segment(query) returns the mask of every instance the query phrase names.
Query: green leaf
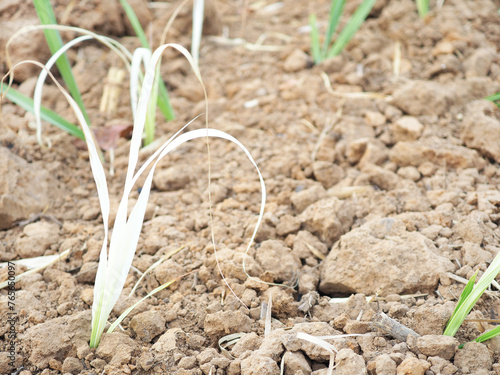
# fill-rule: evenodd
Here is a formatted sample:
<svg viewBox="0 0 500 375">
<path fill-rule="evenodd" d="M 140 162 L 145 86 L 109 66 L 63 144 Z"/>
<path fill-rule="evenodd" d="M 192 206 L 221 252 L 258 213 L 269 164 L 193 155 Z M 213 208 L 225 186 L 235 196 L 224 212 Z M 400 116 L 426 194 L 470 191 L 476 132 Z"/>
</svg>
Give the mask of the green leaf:
<svg viewBox="0 0 500 375">
<path fill-rule="evenodd" d="M 498 326 L 493 329 L 487 332 L 475 339 L 476 342 L 483 342 L 492 338 L 500 334 L 500 326 Z"/>
<path fill-rule="evenodd" d="M 416 0 L 417 8 L 420 18 L 425 18 L 425 17 L 429 11 L 429 1 L 427 0 Z"/>
<path fill-rule="evenodd" d="M 41 118 L 46 121 L 59 128 L 65 131 L 71 135 L 81 139 L 85 141 L 84 135 L 81 129 L 77 126 L 69 122 L 48 108 L 41 106 Z M 13 88 L 9 88 L 5 94 L 8 99 L 14 103 L 18 105 L 30 113 L 34 113 L 33 100 Z M 6 90 L 2 87 L 0 91 L 3 94 Z"/>
<path fill-rule="evenodd" d="M 70 64 L 66 54 L 64 54 L 56 62 L 57 67 L 70 93 L 73 97 L 82 111 L 83 114 L 87 122 L 90 123 L 78 86 L 72 72 Z M 58 24 L 52 7 L 49 0 L 33 0 L 34 5 L 39 19 L 42 25 Z M 56 30 L 47 30 L 49 29 L 43 31 L 50 50 L 52 54 L 56 53 L 63 45 L 63 42 L 59 32 Z"/>
<path fill-rule="evenodd" d="M 316 64 L 322 61 L 321 53 L 320 50 L 320 46 L 318 29 L 316 23 L 317 22 L 315 14 L 311 14 L 309 17 L 309 22 L 311 29 L 311 52 L 313 59 Z"/>
<path fill-rule="evenodd" d="M 346 26 L 341 32 L 339 36 L 330 50 L 326 58 L 330 58 L 338 55 L 352 38 L 359 29 L 366 18 L 370 12 L 376 0 L 364 0 L 359 6 L 354 13 Z"/>
<path fill-rule="evenodd" d="M 479 270 L 477 270 L 472 276 L 466 285 L 461 295 L 452 315 L 446 327 L 444 334 L 450 336 L 449 332 L 456 332 L 462 323 L 463 319 L 460 322 L 457 318 L 457 314 L 459 310 L 460 310 L 471 293 L 474 287 L 475 281 Z"/>
<path fill-rule="evenodd" d="M 492 102 L 498 107 L 500 107 L 500 92 L 486 97 L 484 99 L 488 100 Z"/>
<path fill-rule="evenodd" d="M 133 28 L 135 33 L 139 40 L 141 44 L 144 48 L 150 48 L 147 38 L 138 18 L 133 9 L 130 5 L 126 0 L 119 0 Z"/>
<path fill-rule="evenodd" d="M 173 108 L 170 101 L 167 89 L 163 80 L 159 78 L 159 87 L 158 106 L 161 112 L 167 121 L 175 120 L 175 116 Z"/>
<path fill-rule="evenodd" d="M 326 58 L 329 46 L 330 46 L 333 36 L 336 31 L 338 27 L 340 18 L 343 13 L 345 4 L 345 0 L 332 0 L 330 8 L 330 12 L 329 16 L 328 27 L 321 55 L 322 55 L 322 59 Z"/>
</svg>

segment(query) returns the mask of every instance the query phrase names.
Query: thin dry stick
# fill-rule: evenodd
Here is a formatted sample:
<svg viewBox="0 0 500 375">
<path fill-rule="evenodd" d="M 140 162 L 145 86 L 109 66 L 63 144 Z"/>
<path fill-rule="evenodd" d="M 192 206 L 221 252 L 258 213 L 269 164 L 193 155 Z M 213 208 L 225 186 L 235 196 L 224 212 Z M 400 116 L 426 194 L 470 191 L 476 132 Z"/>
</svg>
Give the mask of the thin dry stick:
<svg viewBox="0 0 500 375">
<path fill-rule="evenodd" d="M 380 330 L 385 334 L 395 338 L 401 341 L 406 342 L 409 335 L 416 337 L 421 336 L 415 332 L 407 327 L 389 317 L 383 312 L 377 313 L 372 321 L 372 326 Z"/>
</svg>

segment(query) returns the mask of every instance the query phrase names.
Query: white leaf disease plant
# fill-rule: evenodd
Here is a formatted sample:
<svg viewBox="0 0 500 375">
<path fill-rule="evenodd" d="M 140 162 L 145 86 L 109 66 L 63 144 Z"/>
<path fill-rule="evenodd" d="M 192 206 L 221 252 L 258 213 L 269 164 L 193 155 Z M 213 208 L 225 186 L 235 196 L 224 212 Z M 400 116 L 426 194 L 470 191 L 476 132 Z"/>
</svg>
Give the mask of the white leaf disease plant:
<svg viewBox="0 0 500 375">
<path fill-rule="evenodd" d="M 266 196 L 264 181 L 256 163 L 246 148 L 236 139 L 227 133 L 214 129 L 208 128 L 208 109 L 206 104 L 206 127 L 180 134 L 189 124 L 185 126 L 167 141 L 135 172 L 138 162 L 140 146 L 153 89 L 158 63 L 164 50 L 171 47 L 183 54 L 190 64 L 205 93 L 206 102 L 206 91 L 198 68 L 188 51 L 182 46 L 173 43 L 163 45 L 155 50 L 148 62 L 137 106 L 133 102 L 134 113 L 134 126 L 130 145 L 129 160 L 123 195 L 120 201 L 108 247 L 110 202 L 104 170 L 90 129 L 83 115 L 75 101 L 64 89 L 60 88 L 74 111 L 83 130 L 88 148 L 91 168 L 96 185 L 103 219 L 104 236 L 95 283 L 92 311 L 92 329 L 89 347 L 97 347 L 113 307 L 120 296 L 132 263 L 142 228 L 146 208 L 151 189 L 154 171 L 159 161 L 171 151 L 187 141 L 199 138 L 206 138 L 208 147 L 208 137 L 222 138 L 236 144 L 246 155 L 256 169 L 259 176 L 261 187 L 261 206 L 257 223 L 247 247 L 246 252 L 250 249 L 263 215 Z M 151 166 L 136 203 L 128 216 L 128 198 L 137 181 L 150 165 Z M 107 331 L 111 332 L 124 317 L 120 317 Z M 40 106 L 40 99 L 35 99 L 36 106 Z M 42 75 L 46 75 L 48 70 L 46 65 Z M 215 249 L 215 242 L 212 232 L 212 239 Z"/>
</svg>

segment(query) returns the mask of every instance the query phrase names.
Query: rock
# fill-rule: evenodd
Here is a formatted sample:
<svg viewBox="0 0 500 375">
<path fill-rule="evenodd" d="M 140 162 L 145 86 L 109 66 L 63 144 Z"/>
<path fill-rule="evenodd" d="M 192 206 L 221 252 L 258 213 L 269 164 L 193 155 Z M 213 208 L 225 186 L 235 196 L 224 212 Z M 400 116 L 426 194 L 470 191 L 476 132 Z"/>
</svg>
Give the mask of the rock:
<svg viewBox="0 0 500 375">
<path fill-rule="evenodd" d="M 310 205 L 319 200 L 324 198 L 326 195 L 326 190 L 322 186 L 318 184 L 311 187 L 298 192 L 294 192 L 291 196 L 291 202 L 294 208 L 299 212 L 301 212 Z"/>
<path fill-rule="evenodd" d="M 231 350 L 232 355 L 237 358 L 241 356 L 244 353 L 248 351 L 254 351 L 258 349 L 263 341 L 255 332 L 251 332 L 241 337 Z"/>
<path fill-rule="evenodd" d="M 325 349 L 308 341 L 297 338 L 296 332 L 303 332 L 313 336 L 321 336 L 336 335 L 340 333 L 334 329 L 326 322 L 312 322 L 310 323 L 300 323 L 295 325 L 288 335 L 284 336 L 283 343 L 286 349 L 293 352 L 300 351 L 304 352 L 311 360 L 318 361 L 329 361 L 331 353 Z"/>
<path fill-rule="evenodd" d="M 305 356 L 300 351 L 294 352 L 287 351 L 283 356 L 284 366 L 284 375 L 294 375 L 298 373 L 298 371 L 302 371 L 303 374 L 309 374 L 312 372 L 311 367 Z"/>
<path fill-rule="evenodd" d="M 311 256 L 315 256 L 314 251 L 324 256 L 328 253 L 328 247 L 322 242 L 318 238 L 307 231 L 299 231 L 295 237 L 293 241 L 293 249 L 294 253 L 298 255 L 300 259 L 305 259 Z M 315 250 L 311 250 L 310 246 L 311 247 Z"/>
<path fill-rule="evenodd" d="M 329 188 L 336 184 L 344 177 L 344 173 L 343 169 L 339 166 L 335 164 L 325 161 L 315 161 L 313 164 L 313 170 L 314 176 L 325 188 Z"/>
<path fill-rule="evenodd" d="M 440 273 L 453 270 L 454 266 L 448 259 L 440 256 L 433 242 L 418 232 L 408 232 L 403 222 L 394 217 L 385 219 L 374 219 L 342 236 L 339 242 L 335 244 L 320 267 L 321 272 L 319 290 L 326 294 L 362 292 L 368 294 L 374 294 L 381 289 L 388 294 L 403 294 L 421 292 L 432 292 L 437 286 Z"/>
<path fill-rule="evenodd" d="M 166 331 L 157 341 L 151 348 L 153 350 L 158 353 L 161 353 L 167 355 L 168 353 L 185 346 L 186 340 L 186 333 L 182 329 L 178 328 L 171 328 Z"/>
<path fill-rule="evenodd" d="M 212 182 L 210 184 L 210 191 L 212 202 L 212 204 L 216 204 L 221 202 L 227 197 L 228 189 L 223 186 L 219 184 Z"/>
<path fill-rule="evenodd" d="M 348 143 L 346 149 L 345 154 L 349 162 L 354 165 L 354 164 L 358 163 L 363 156 L 367 148 L 368 143 L 370 142 L 370 138 L 366 137 L 354 139 Z"/>
<path fill-rule="evenodd" d="M 16 221 L 27 219 L 30 215 L 41 212 L 48 207 L 50 207 L 53 200 L 57 197 L 66 196 L 60 187 L 60 183 L 38 164 L 31 164 L 13 153 L 5 147 L 0 147 L 0 230 L 8 229 L 12 227 Z M 28 253 L 32 251 L 26 250 Z"/>
<path fill-rule="evenodd" d="M 342 234 L 348 231 L 353 222 L 354 216 L 354 210 L 350 203 L 336 198 L 325 198 L 309 206 L 301 213 L 299 217 L 303 223 L 303 228 L 317 236 L 329 246 L 339 239 Z"/>
<path fill-rule="evenodd" d="M 491 65 L 494 60 L 498 58 L 498 55 L 494 48 L 479 48 L 475 49 L 471 56 L 467 58 L 464 62 L 465 73 L 466 77 L 487 76 L 490 70 Z"/>
<path fill-rule="evenodd" d="M 300 71 L 304 69 L 309 65 L 310 61 L 309 56 L 300 49 L 294 49 L 290 55 L 286 59 L 283 66 L 284 71 L 289 73 L 296 72 Z"/>
<path fill-rule="evenodd" d="M 448 87 L 432 81 L 409 81 L 394 91 L 392 103 L 408 114 L 413 116 L 428 115 L 443 115 L 449 108 L 453 104 L 455 99 L 452 90 Z"/>
<path fill-rule="evenodd" d="M 348 334 L 364 334 L 370 332 L 371 332 L 371 323 L 369 322 L 354 320 L 350 320 L 348 321 L 347 321 L 344 327 L 344 332 Z"/>
<path fill-rule="evenodd" d="M 384 144 L 378 140 L 374 142 L 370 141 L 366 144 L 366 148 L 359 162 L 360 167 L 363 168 L 364 165 L 369 164 L 379 165 L 387 161 L 388 157 L 388 151 Z"/>
<path fill-rule="evenodd" d="M 426 335 L 441 335 L 454 309 L 455 305 L 453 302 L 449 302 L 442 305 L 433 305 L 435 306 L 423 305 L 418 307 L 413 316 L 412 325 L 410 328 L 414 329 L 417 333 L 423 336 Z"/>
<path fill-rule="evenodd" d="M 497 163 L 500 162 L 500 145 L 495 141 L 500 135 L 500 121 L 494 116 L 495 105 L 488 101 L 475 101 L 470 104 L 467 109 L 466 116 L 464 117 L 463 126 L 460 136 L 466 146 L 477 150 L 486 157 L 494 159 Z"/>
<path fill-rule="evenodd" d="M 470 265 L 472 268 L 483 263 L 486 264 L 490 264 L 493 258 L 493 256 L 489 251 L 483 250 L 479 244 L 471 242 L 466 241 L 463 245 L 461 251 L 462 249 L 462 265 Z"/>
<path fill-rule="evenodd" d="M 407 357 L 397 368 L 397 375 L 424 375 L 427 369 L 430 368 L 430 364 L 425 361 L 422 361 L 416 358 L 412 357 Z"/>
<path fill-rule="evenodd" d="M 41 324 L 36 325 L 28 328 L 24 334 L 20 336 L 22 342 L 30 351 L 29 361 L 40 369 L 44 369 L 48 367 L 50 359 L 55 359 L 62 362 L 66 357 L 76 357 L 77 349 L 83 345 L 87 345 L 90 339 L 91 325 L 91 311 L 87 310 L 73 315 L 53 319 Z"/>
<path fill-rule="evenodd" d="M 161 285 L 165 284 L 174 280 L 185 273 L 185 271 L 176 261 L 172 259 L 168 259 L 157 266 L 154 270 L 154 274 L 156 279 Z M 178 285 L 178 281 L 169 287 L 171 290 L 175 290 Z"/>
<path fill-rule="evenodd" d="M 264 356 L 259 354 L 253 354 L 241 361 L 241 375 L 279 375 L 280 371 L 278 366 L 276 362 L 269 357 Z"/>
<path fill-rule="evenodd" d="M 459 369 L 450 362 L 440 357 L 428 357 L 428 360 L 431 364 L 430 371 L 431 371 L 435 374 L 444 374 L 442 375 L 455 374 L 458 370 Z"/>
<path fill-rule="evenodd" d="M 324 71 L 328 74 L 339 72 L 343 69 L 346 64 L 346 59 L 343 55 L 338 55 L 328 59 L 324 60 L 318 64 L 318 67 L 322 70 L 320 71 Z"/>
<path fill-rule="evenodd" d="M 368 164 L 363 168 L 362 172 L 366 173 L 366 177 L 371 184 L 376 186 L 383 190 L 391 190 L 396 188 L 400 179 L 396 174 L 388 170 L 378 166 L 372 164 Z"/>
<path fill-rule="evenodd" d="M 388 354 L 382 354 L 375 359 L 375 374 L 378 375 L 394 375 L 396 372 L 397 365 L 396 364 L 391 358 Z"/>
<path fill-rule="evenodd" d="M 446 163 L 447 168 L 474 168 L 483 169 L 485 162 L 476 151 L 465 147 L 454 145 L 442 139 L 435 137 L 425 138 L 425 139 L 412 142 L 399 142 L 394 145 L 390 152 L 390 160 L 401 167 L 408 166 L 413 166 L 418 167 L 427 161 L 440 166 Z"/>
<path fill-rule="evenodd" d="M 135 344 L 133 340 L 126 334 L 119 332 L 105 333 L 96 351 L 96 355 L 106 361 L 110 365 L 114 366 L 126 364 L 130 361 Z"/>
<path fill-rule="evenodd" d="M 130 322 L 130 327 L 143 342 L 150 342 L 157 336 L 165 332 L 166 328 L 166 321 L 164 315 L 159 311 L 152 310 L 150 311 L 146 311 L 138 314 L 133 317 Z"/>
<path fill-rule="evenodd" d="M 299 308 L 302 306 L 302 311 L 305 313 L 309 311 L 309 308 L 312 308 L 313 305 L 308 295 L 311 292 L 316 293 L 318 282 L 319 284 L 319 270 L 315 267 L 304 266 L 301 273 L 299 274 L 298 287 L 299 294 L 303 295 L 302 296 L 301 301 Z M 308 297 L 307 301 L 302 301 L 304 297 Z"/>
<path fill-rule="evenodd" d="M 228 311 L 224 312 L 220 311 L 215 313 L 209 314 L 205 317 L 204 328 L 206 334 L 210 336 L 220 336 L 238 332 L 250 331 L 252 322 L 250 318 L 238 310 L 239 311 Z"/>
<path fill-rule="evenodd" d="M 79 374 L 82 372 L 83 368 L 82 362 L 77 358 L 73 357 L 69 357 L 64 360 L 62 367 L 62 373 Z"/>
<path fill-rule="evenodd" d="M 278 225 L 276 227 L 276 231 L 277 235 L 281 236 L 285 236 L 291 233 L 297 232 L 300 228 L 301 224 L 299 220 L 295 217 L 291 215 L 286 214 L 281 217 L 280 217 Z"/>
<path fill-rule="evenodd" d="M 256 259 L 262 267 L 264 271 L 272 273 L 275 282 L 282 282 L 289 281 L 294 278 L 298 274 L 301 264 L 299 257 L 281 241 L 275 240 L 266 240 L 256 251 Z"/>
<path fill-rule="evenodd" d="M 189 170 L 186 166 L 176 165 L 163 170 L 157 170 L 153 177 L 153 181 L 154 187 L 160 191 L 170 191 L 179 190 L 183 188 L 191 181 L 191 177 L 193 172 Z"/>
<path fill-rule="evenodd" d="M 334 375 L 366 375 L 367 373 L 365 362 L 362 356 L 357 354 L 351 349 L 344 348 L 340 350 L 335 357 L 335 366 Z"/>
<path fill-rule="evenodd" d="M 418 139 L 421 135 L 423 131 L 423 126 L 417 118 L 409 116 L 403 116 L 397 120 L 392 124 L 391 128 L 393 135 L 394 142 L 405 141 L 413 141 Z"/>
<path fill-rule="evenodd" d="M 385 116 L 381 113 L 376 111 L 372 111 L 368 110 L 369 111 L 366 111 L 364 116 L 365 120 L 370 126 L 375 127 L 381 126 L 385 124 L 387 120 Z"/>
<path fill-rule="evenodd" d="M 10 58 L 13 63 L 17 63 L 31 58 L 36 55 L 39 61 L 47 61 L 51 55 L 43 34 L 44 33 L 31 31 L 20 35 L 14 39 L 12 45 L 9 49 Z M 5 52 L 5 46 L 10 37 L 22 28 L 31 25 L 37 25 L 41 23 L 34 13 L 16 20 L 11 20 L 7 19 L 2 22 L 2 32 L 0 36 L 0 45 Z M 36 76 L 40 73 L 40 68 L 32 64 L 23 64 L 15 70 L 14 79 L 18 82 L 23 82 L 31 77 Z"/>
<path fill-rule="evenodd" d="M 488 349 L 485 344 L 474 342 L 469 342 L 464 345 L 464 347 L 455 354 L 454 365 L 457 366 L 461 372 L 466 374 L 471 373 L 475 373 L 476 370 L 483 369 L 490 370 L 493 362 L 491 355 Z"/>
<path fill-rule="evenodd" d="M 187 356 L 189 357 L 185 357 L 181 358 L 178 364 L 178 367 L 182 369 L 191 369 L 195 367 L 196 365 L 196 357 L 192 356 Z"/>
<path fill-rule="evenodd" d="M 15 301 L 17 309 L 24 311 L 24 312 L 29 320 L 38 323 L 43 323 L 46 319 L 43 309 L 42 303 L 32 292 L 24 290 L 18 290 L 15 295 L 16 299 Z M 9 299 L 7 294 L 0 296 L 0 319 L 6 323 L 10 315 L 8 315 L 11 311 L 8 304 Z M 10 326 L 9 324 L 2 324 L 0 327 L 0 336 L 6 335 Z"/>
<path fill-rule="evenodd" d="M 14 245 L 17 253 L 22 258 L 28 258 L 42 256 L 47 249 L 53 244 L 57 242 L 59 238 L 59 226 L 54 223 L 42 221 L 37 222 L 26 225 L 23 229 L 24 236 L 17 238 Z"/>
<path fill-rule="evenodd" d="M 424 355 L 429 356 L 438 356 L 448 360 L 452 358 L 455 354 L 458 348 L 458 340 L 454 337 L 438 335 L 425 335 L 417 338 L 417 347 Z"/>
<path fill-rule="evenodd" d="M 276 329 L 263 338 L 262 344 L 260 346 L 257 352 L 254 353 L 273 359 L 276 362 L 280 360 L 281 356 L 284 351 L 283 340 L 285 336 L 285 333 L 283 329 Z"/>
<path fill-rule="evenodd" d="M 397 175 L 403 178 L 408 179 L 414 181 L 418 181 L 421 177 L 421 175 L 417 168 L 416 168 L 412 166 L 408 166 L 404 167 L 398 168 Z"/>
</svg>

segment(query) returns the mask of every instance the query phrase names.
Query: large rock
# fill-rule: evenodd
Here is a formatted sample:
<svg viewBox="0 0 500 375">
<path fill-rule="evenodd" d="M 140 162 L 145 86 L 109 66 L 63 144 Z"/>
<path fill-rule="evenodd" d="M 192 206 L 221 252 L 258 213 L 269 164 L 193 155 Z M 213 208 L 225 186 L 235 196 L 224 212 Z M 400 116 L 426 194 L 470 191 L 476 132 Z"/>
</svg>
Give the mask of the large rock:
<svg viewBox="0 0 500 375">
<path fill-rule="evenodd" d="M 374 294 L 381 290 L 386 294 L 400 294 L 420 292 L 433 292 L 437 286 L 440 273 L 453 270 L 453 264 L 447 259 L 439 255 L 438 251 L 431 240 L 417 232 L 408 232 L 404 223 L 397 218 L 373 219 L 360 227 L 342 236 L 339 242 L 335 244 L 320 268 L 321 274 L 319 290 L 325 294 L 346 293 L 355 293 Z"/>
<path fill-rule="evenodd" d="M 0 147 L 0 230 L 11 228 L 16 221 L 27 219 L 30 215 L 40 212 L 50 205 L 52 198 L 58 194 L 59 182 L 49 175 L 49 173 L 38 165 L 31 164 L 13 153 L 4 147 Z"/>
<path fill-rule="evenodd" d="M 468 107 L 467 113 L 464 119 L 464 126 L 461 134 L 461 138 L 467 147 L 476 149 L 484 156 L 494 159 L 497 163 L 500 162 L 500 144 L 497 139 L 500 139 L 500 121 L 493 115 L 496 108 L 493 103 L 486 101 L 477 101 L 472 103 Z"/>
<path fill-rule="evenodd" d="M 455 101 L 454 91 L 449 87 L 430 81 L 409 81 L 393 92 L 393 104 L 408 114 L 413 116 L 428 115 L 443 115 Z"/>
<path fill-rule="evenodd" d="M 445 165 L 450 168 L 476 168 L 481 169 L 485 166 L 485 162 L 476 151 L 465 147 L 454 145 L 447 141 L 436 137 L 432 137 L 412 142 L 402 141 L 397 143 L 390 151 L 390 160 L 401 167 L 408 166 L 413 166 L 417 167 L 427 161 L 439 166 Z"/>
<path fill-rule="evenodd" d="M 73 315 L 53 319 L 41 324 L 36 325 L 28 329 L 20 338 L 22 343 L 30 354 L 29 362 L 41 369 L 47 368 L 51 359 L 55 359 L 61 361 L 68 357 L 76 357 L 78 349 L 87 346 L 90 339 L 91 325 L 91 311 L 87 310 Z"/>
</svg>

